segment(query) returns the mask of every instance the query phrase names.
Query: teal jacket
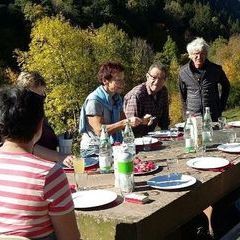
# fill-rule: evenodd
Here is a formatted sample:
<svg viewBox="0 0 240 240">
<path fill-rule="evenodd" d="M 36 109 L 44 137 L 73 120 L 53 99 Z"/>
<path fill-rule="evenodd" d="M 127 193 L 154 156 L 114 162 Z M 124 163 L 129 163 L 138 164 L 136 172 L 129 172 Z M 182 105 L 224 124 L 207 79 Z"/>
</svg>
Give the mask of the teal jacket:
<svg viewBox="0 0 240 240">
<path fill-rule="evenodd" d="M 99 86 L 98 88 L 88 95 L 81 109 L 79 123 L 79 132 L 82 133 L 87 133 L 86 127 L 87 119 L 85 108 L 88 101 L 89 100 L 95 100 L 99 102 L 106 108 L 110 111 L 112 112 L 112 116 L 111 123 L 114 123 L 120 121 L 120 115 L 122 111 L 123 106 L 123 102 L 121 97 L 118 93 L 113 96 L 114 100 L 114 104 L 112 104 L 111 97 L 104 89 L 103 86 Z M 120 131 L 118 131 L 110 136 L 112 142 L 122 142 L 122 135 Z"/>
</svg>

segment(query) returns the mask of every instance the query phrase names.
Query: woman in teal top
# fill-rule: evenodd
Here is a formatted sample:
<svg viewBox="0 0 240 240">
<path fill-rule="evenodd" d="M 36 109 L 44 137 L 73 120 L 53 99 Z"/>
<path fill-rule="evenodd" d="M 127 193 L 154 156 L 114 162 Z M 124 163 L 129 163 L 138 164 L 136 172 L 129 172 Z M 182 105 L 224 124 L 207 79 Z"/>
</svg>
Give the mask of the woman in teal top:
<svg viewBox="0 0 240 240">
<path fill-rule="evenodd" d="M 120 95 L 124 88 L 125 83 L 124 78 L 124 68 L 120 63 L 108 62 L 101 65 L 98 74 L 98 81 L 102 84 L 90 94 L 89 94 L 84 103 L 81 110 L 80 119 L 79 132 L 82 133 L 81 149 L 88 149 L 91 144 L 95 145 L 99 135 L 100 135 L 101 125 L 105 123 L 112 142 L 121 142 L 122 140 L 121 130 L 125 127 L 127 121 L 125 116 L 123 112 L 123 106 L 122 99 Z M 130 120 L 132 127 L 137 126 L 142 123 L 142 119 L 135 117 L 131 117 Z"/>
</svg>

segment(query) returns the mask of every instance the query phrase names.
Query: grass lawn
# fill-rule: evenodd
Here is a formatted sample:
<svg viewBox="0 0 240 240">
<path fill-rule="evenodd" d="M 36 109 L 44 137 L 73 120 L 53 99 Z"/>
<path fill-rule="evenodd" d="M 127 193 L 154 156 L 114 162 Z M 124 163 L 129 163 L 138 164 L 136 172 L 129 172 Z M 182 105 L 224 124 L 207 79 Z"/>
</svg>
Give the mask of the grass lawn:
<svg viewBox="0 0 240 240">
<path fill-rule="evenodd" d="M 238 107 L 236 108 L 227 110 L 223 112 L 223 117 L 224 115 L 227 119 L 227 121 L 240 120 L 240 107 Z"/>
</svg>

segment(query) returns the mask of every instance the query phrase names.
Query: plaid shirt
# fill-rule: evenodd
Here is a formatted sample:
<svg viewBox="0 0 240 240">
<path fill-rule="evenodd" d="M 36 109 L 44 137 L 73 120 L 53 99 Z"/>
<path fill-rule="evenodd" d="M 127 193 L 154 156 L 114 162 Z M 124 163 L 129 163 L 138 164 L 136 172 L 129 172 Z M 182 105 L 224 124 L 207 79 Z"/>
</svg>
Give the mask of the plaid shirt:
<svg viewBox="0 0 240 240">
<path fill-rule="evenodd" d="M 169 116 L 169 108 L 168 91 L 165 85 L 156 95 L 152 95 L 147 91 L 146 83 L 143 83 L 133 88 L 133 89 L 125 95 L 124 100 L 124 111 L 127 118 L 135 116 L 141 118 L 145 116 L 143 115 L 150 114 L 156 118 L 151 126 L 141 125 L 133 129 L 136 136 L 141 136 L 146 135 L 149 131 L 153 131 L 157 125 L 162 129 L 168 129 L 169 123 L 170 123 Z"/>
</svg>

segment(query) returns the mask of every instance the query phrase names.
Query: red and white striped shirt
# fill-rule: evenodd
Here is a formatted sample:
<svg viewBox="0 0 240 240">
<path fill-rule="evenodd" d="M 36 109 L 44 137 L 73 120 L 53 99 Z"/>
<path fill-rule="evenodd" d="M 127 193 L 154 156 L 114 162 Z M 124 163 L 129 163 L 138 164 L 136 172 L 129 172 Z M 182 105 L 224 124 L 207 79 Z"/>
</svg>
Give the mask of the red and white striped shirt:
<svg viewBox="0 0 240 240">
<path fill-rule="evenodd" d="M 27 237 L 30 238 L 37 238 L 46 236 L 54 231 L 53 226 L 50 219 L 50 215 L 63 215 L 73 210 L 73 203 L 67 178 L 60 165 L 46 160 L 41 159 L 31 154 L 25 153 L 10 153 L 0 152 L 0 234 L 14 235 Z"/>
</svg>

